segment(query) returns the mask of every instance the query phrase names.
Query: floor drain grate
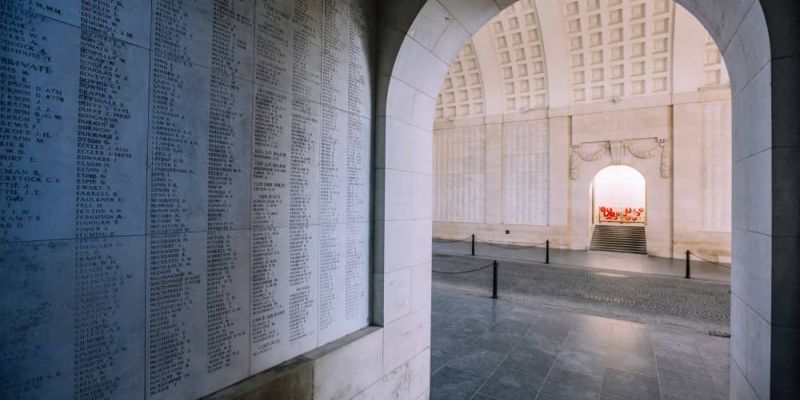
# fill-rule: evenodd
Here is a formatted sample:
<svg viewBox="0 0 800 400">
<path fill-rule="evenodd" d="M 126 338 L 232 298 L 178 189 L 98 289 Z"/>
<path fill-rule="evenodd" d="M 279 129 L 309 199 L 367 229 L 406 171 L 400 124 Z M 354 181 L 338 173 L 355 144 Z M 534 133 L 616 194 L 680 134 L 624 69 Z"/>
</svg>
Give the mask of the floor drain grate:
<svg viewBox="0 0 800 400">
<path fill-rule="evenodd" d="M 718 331 L 711 330 L 713 331 L 708 331 L 708 335 L 711 336 L 725 338 L 729 338 L 731 337 L 730 333 Z"/>
</svg>

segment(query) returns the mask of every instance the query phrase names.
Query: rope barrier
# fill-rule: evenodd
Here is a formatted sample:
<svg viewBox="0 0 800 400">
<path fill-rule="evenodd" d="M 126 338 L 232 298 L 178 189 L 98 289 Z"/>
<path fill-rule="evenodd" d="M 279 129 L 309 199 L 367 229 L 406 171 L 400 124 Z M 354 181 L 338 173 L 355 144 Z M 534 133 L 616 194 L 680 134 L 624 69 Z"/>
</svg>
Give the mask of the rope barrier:
<svg viewBox="0 0 800 400">
<path fill-rule="evenodd" d="M 708 259 L 698 254 L 691 251 L 689 251 L 689 253 L 697 258 L 712 264 L 714 264 L 718 266 L 726 268 L 730 268 L 730 266 L 717 262 Z"/>
<path fill-rule="evenodd" d="M 522 245 L 503 245 L 494 243 L 486 242 L 479 242 L 479 244 L 484 244 L 489 245 L 495 247 L 506 249 L 519 249 L 536 248 L 546 244 L 548 242 L 544 241 L 546 242 L 537 243 L 537 244 L 521 246 Z"/>
<path fill-rule="evenodd" d="M 494 263 L 490 263 L 488 264 L 474 269 L 463 271 L 440 271 L 432 270 L 433 273 L 436 273 L 446 275 L 457 275 L 475 272 L 488 268 L 493 266 Z"/>
<path fill-rule="evenodd" d="M 450 243 L 467 242 L 471 242 L 472 239 L 473 238 L 469 237 L 465 239 L 448 240 L 446 239 L 441 239 L 433 238 L 433 241 L 439 243 Z"/>
</svg>

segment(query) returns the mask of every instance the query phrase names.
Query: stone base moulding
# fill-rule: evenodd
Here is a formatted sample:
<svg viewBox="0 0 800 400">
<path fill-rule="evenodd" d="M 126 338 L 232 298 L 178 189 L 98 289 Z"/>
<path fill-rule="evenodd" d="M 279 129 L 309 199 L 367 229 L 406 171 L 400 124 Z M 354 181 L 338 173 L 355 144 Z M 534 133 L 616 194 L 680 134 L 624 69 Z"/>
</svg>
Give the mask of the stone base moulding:
<svg viewBox="0 0 800 400">
<path fill-rule="evenodd" d="M 383 328 L 370 326 L 262 372 L 208 396 L 203 400 L 301 400 L 324 399 L 349 399 L 361 392 L 370 384 L 378 380 L 381 374 L 381 348 Z M 350 358 L 352 362 L 343 364 L 342 357 Z"/>
</svg>

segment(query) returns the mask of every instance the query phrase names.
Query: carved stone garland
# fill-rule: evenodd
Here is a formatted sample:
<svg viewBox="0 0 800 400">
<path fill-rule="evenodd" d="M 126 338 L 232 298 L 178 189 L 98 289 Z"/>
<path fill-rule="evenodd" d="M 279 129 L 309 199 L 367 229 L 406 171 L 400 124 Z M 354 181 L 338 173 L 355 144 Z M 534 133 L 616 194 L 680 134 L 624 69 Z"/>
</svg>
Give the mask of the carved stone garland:
<svg viewBox="0 0 800 400">
<path fill-rule="evenodd" d="M 572 146 L 572 153 L 570 163 L 570 178 L 575 181 L 578 177 L 578 159 L 582 160 L 586 162 L 591 162 L 599 160 L 609 154 L 613 165 L 620 165 L 628 152 L 634 157 L 640 159 L 651 159 L 660 153 L 660 176 L 665 179 L 670 177 L 669 152 L 669 148 L 667 139 L 661 138 L 643 138 L 637 139 L 583 143 Z M 635 147 L 633 143 L 643 141 L 654 141 L 655 145 L 648 149 L 642 150 Z M 598 145 L 598 148 L 590 152 L 584 151 L 584 146 L 589 144 Z"/>
</svg>

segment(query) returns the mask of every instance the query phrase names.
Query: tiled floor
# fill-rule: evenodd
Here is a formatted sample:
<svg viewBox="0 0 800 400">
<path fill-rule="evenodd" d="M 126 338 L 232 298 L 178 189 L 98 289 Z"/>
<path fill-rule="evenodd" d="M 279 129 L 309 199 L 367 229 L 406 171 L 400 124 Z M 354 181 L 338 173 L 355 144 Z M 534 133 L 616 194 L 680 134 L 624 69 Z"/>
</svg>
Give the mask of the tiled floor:
<svg viewBox="0 0 800 400">
<path fill-rule="evenodd" d="M 614 399 L 727 399 L 729 352 L 729 340 L 685 330 L 656 327 L 546 308 L 534 308 L 512 304 L 505 301 L 433 290 L 432 327 L 431 400 Z"/>
<path fill-rule="evenodd" d="M 587 267 L 632 272 L 681 277 L 685 276 L 685 259 L 674 259 L 635 254 L 594 251 L 586 251 L 551 249 L 550 254 L 550 262 L 554 265 L 561 265 Z M 508 246 L 499 247 L 485 243 L 477 242 L 476 247 L 476 255 L 491 258 L 539 262 L 544 262 L 545 256 L 545 251 L 543 247 L 526 248 L 522 247 Z M 691 276 L 695 279 L 726 282 L 730 282 L 730 267 L 723 264 L 722 266 L 692 258 L 691 265 Z M 471 243 L 465 241 L 450 243 L 433 241 L 433 252 L 440 254 L 469 254 L 471 250 Z"/>
</svg>

